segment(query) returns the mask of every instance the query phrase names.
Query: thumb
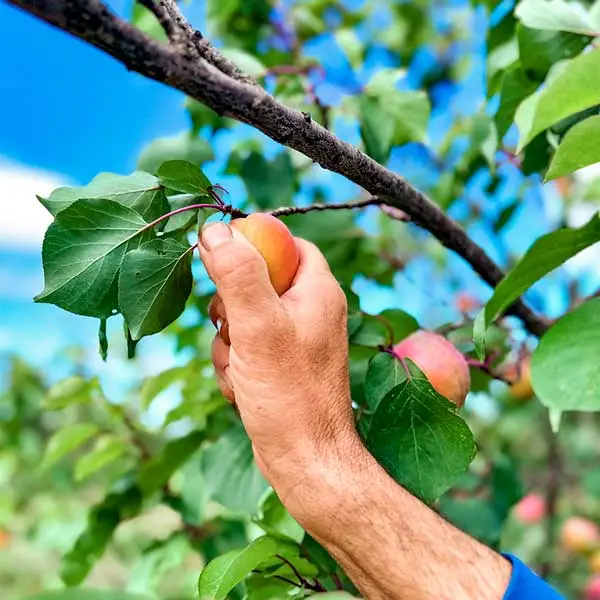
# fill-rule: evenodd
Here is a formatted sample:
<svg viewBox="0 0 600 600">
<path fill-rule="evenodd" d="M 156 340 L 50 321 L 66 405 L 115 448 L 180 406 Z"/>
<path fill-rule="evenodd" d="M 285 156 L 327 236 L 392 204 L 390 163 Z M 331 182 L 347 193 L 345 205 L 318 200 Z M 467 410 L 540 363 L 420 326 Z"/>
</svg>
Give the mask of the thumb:
<svg viewBox="0 0 600 600">
<path fill-rule="evenodd" d="M 223 302 L 231 330 L 236 328 L 236 323 L 243 323 L 247 326 L 251 325 L 250 321 L 263 321 L 261 315 L 270 315 L 279 308 L 280 301 L 270 281 L 267 266 L 265 260 L 252 244 L 242 234 L 225 223 L 217 222 L 205 226 L 200 234 L 199 252 L 209 276 L 216 285 L 218 294 Z"/>
</svg>

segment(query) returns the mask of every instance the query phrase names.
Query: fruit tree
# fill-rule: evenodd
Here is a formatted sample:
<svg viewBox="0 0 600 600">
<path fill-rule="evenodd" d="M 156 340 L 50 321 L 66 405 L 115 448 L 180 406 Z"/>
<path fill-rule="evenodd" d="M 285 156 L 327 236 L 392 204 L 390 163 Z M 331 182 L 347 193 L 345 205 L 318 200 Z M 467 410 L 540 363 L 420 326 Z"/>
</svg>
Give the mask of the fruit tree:
<svg viewBox="0 0 600 600">
<path fill-rule="evenodd" d="M 395 480 L 456 525 L 494 548 L 515 550 L 569 597 L 597 598 L 600 507 L 598 466 L 600 433 L 600 302 L 596 259 L 575 270 L 571 259 L 600 242 L 600 180 L 578 171 L 600 161 L 600 1 L 534 0 L 507 1 L 259 0 L 137 0 L 128 15 L 98 0 L 7 0 L 64 35 L 73 35 L 134 72 L 182 92 L 190 130 L 147 145 L 132 173 L 101 172 L 83 186 L 59 188 L 39 200 L 53 217 L 42 244 L 44 287 L 34 300 L 98 322 L 98 350 L 104 361 L 135 360 L 150 336 L 168 336 L 176 348 L 178 365 L 140 378 L 122 403 L 114 401 L 93 369 L 79 362 L 68 377 L 49 386 L 25 361 L 14 361 L 3 400 L 0 443 L 16 454 L 10 510 L 26 510 L 45 489 L 60 497 L 78 495 L 88 511 L 86 524 L 71 540 L 39 600 L 125 600 L 142 597 L 264 600 L 319 595 L 333 599 L 358 596 L 351 581 L 326 551 L 297 524 L 256 469 L 249 440 L 232 405 L 219 393 L 211 364 L 209 303 L 214 291 L 197 257 L 198 230 L 207 222 L 225 220 L 264 256 L 275 292 L 286 294 L 300 260 L 291 234 L 314 241 L 325 254 L 347 297 L 351 387 L 356 426 L 369 450 Z M 98 585 L 94 575 L 112 551 L 130 569 L 126 584 Z M 8 518 L 0 522 L 0 553 L 9 552 L 16 535 Z M 145 542 L 123 543 L 122 534 L 148 517 Z M 150 516 L 164 510 L 173 523 L 165 534 L 154 530 Z M 175 394 L 178 401 L 151 423 L 163 394 Z M 189 586 L 166 576 L 178 567 L 195 581 Z M 19 432 L 27 431 L 37 440 L 26 452 Z M 36 464 L 46 475 L 37 483 L 29 472 Z"/>
</svg>

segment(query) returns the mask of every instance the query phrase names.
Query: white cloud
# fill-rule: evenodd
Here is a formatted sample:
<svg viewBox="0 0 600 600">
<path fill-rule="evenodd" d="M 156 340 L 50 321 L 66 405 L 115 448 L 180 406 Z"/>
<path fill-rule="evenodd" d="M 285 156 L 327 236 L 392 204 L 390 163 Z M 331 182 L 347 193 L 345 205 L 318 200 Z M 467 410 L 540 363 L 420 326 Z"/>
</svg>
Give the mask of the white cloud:
<svg viewBox="0 0 600 600">
<path fill-rule="evenodd" d="M 18 250 L 36 250 L 40 248 L 45 231 L 52 219 L 50 214 L 46 210 L 37 200 L 36 195 L 45 196 L 49 195 L 56 187 L 69 185 L 67 178 L 60 174 L 41 170 L 4 159 L 0 156 L 0 201 L 2 209 L 2 216 L 0 220 L 0 247 Z"/>
</svg>

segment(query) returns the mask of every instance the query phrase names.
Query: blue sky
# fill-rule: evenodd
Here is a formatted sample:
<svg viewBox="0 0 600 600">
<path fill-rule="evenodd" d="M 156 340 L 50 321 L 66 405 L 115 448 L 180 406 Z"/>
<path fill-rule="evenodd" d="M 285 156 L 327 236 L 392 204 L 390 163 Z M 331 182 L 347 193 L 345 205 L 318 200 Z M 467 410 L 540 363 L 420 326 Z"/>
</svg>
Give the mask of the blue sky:
<svg viewBox="0 0 600 600">
<path fill-rule="evenodd" d="M 5 57 L 0 85 L 0 192 L 4 209 L 0 222 L 0 359 L 13 351 L 25 355 L 58 376 L 61 362 L 57 350 L 67 342 L 88 346 L 90 369 L 110 373 L 111 387 L 136 372 L 152 373 L 175 361 L 169 341 L 156 337 L 142 343 L 141 360 L 134 366 L 111 362 L 102 366 L 94 351 L 95 321 L 69 314 L 51 305 L 34 305 L 30 298 L 42 288 L 40 244 L 49 218 L 35 199 L 35 193 L 45 195 L 58 185 L 86 183 L 100 171 L 131 172 L 142 147 L 154 138 L 178 133 L 187 127 L 182 94 L 130 72 L 112 58 L 2 2 L 0 6 L 0 55 Z M 432 264 L 425 261 L 411 266 L 398 279 L 395 290 L 377 291 L 360 281 L 356 288 L 364 293 L 367 308 L 375 310 L 397 305 L 420 316 L 426 325 L 434 325 L 448 318 L 452 292 L 440 284 L 433 299 L 429 291 L 438 274 Z M 483 93 L 484 70 L 481 58 L 482 38 L 477 35 L 457 50 L 478 56 L 462 84 L 438 91 L 441 96 L 431 122 L 430 138 L 434 139 L 457 115 L 474 111 Z M 338 101 L 344 88 L 354 88 L 367 80 L 374 71 L 390 63 L 386 51 L 378 50 L 368 56 L 363 69 L 353 74 L 344 56 L 329 35 L 314 41 L 307 50 L 325 63 L 329 77 L 317 90 L 329 103 Z M 552 222 L 552 206 L 558 201 L 551 187 L 544 191 L 533 185 L 526 195 L 521 217 L 508 233 L 507 244 L 521 252 Z M 410 146 L 394 151 L 390 166 L 417 184 L 430 173 L 418 147 Z M 519 174 L 506 168 L 502 185 L 491 200 L 485 190 L 485 178 L 473 181 L 468 191 L 470 200 L 497 208 L 521 183 Z M 487 291 L 461 259 L 453 257 L 449 266 L 461 282 L 485 297 Z M 405 85 L 417 87 L 422 73 L 437 57 L 426 47 L 414 58 Z M 317 171 L 315 178 L 333 184 L 337 200 L 353 197 L 354 186 Z M 501 262 L 501 251 L 489 242 L 489 233 L 475 225 L 469 233 Z M 542 307 L 551 314 L 560 314 L 564 304 L 561 293 L 553 293 Z M 223 155 L 236 138 L 226 133 L 217 144 L 216 155 Z M 341 127 L 338 132 L 350 141 L 357 142 L 357 127 Z M 202 19 L 202 3 L 192 4 L 192 20 L 200 25 Z M 125 14 L 129 5 L 120 0 L 111 4 L 118 13 Z M 443 11 L 437 16 L 442 27 L 449 16 Z M 474 23 L 473 32 L 484 32 L 483 23 Z M 237 192 L 243 191 L 239 183 L 225 182 Z M 560 276 L 543 285 L 557 288 Z M 452 210 L 460 217 L 461 203 Z M 216 164 L 208 169 L 216 176 Z"/>
</svg>

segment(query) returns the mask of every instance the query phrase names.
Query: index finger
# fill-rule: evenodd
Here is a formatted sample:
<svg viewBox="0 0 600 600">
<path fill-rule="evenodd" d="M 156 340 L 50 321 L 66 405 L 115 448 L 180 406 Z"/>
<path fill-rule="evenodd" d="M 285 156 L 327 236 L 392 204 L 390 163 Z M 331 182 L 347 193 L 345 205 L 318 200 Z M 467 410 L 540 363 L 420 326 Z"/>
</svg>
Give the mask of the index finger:
<svg viewBox="0 0 600 600">
<path fill-rule="evenodd" d="M 313 243 L 301 238 L 294 237 L 299 254 L 299 265 L 292 286 L 293 287 L 305 279 L 314 275 L 331 274 L 331 270 L 324 256 L 318 247 Z"/>
</svg>

